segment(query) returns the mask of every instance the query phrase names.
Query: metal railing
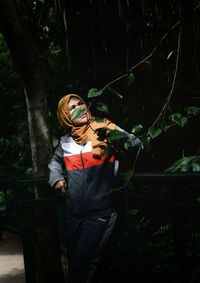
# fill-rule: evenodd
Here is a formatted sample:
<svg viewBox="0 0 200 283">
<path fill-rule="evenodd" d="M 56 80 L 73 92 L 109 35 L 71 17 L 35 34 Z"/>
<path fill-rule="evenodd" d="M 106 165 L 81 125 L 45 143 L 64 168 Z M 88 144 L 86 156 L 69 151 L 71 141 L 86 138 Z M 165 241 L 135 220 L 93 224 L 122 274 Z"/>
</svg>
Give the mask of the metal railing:
<svg viewBox="0 0 200 283">
<path fill-rule="evenodd" d="M 120 279 L 124 282 L 143 282 L 156 282 L 196 283 L 200 281 L 200 205 L 199 201 L 200 195 L 200 173 L 135 173 L 132 182 L 132 186 L 128 186 L 118 192 L 118 197 L 121 207 L 122 217 L 121 226 L 117 233 L 117 237 L 113 240 L 112 277 L 113 283 Z M 34 229 L 37 224 L 37 213 L 38 209 L 47 205 L 57 208 L 59 237 L 60 244 L 63 244 L 64 218 L 63 214 L 64 206 L 64 200 L 62 196 L 58 196 L 49 188 L 45 179 L 31 179 L 27 180 L 0 180 L 0 191 L 7 193 L 12 191 L 15 195 L 19 217 L 18 230 L 22 234 L 23 242 L 26 279 L 27 283 L 37 282 L 37 254 L 34 247 L 35 243 Z M 42 190 L 49 190 L 48 195 L 41 196 L 36 194 L 36 188 Z"/>
</svg>

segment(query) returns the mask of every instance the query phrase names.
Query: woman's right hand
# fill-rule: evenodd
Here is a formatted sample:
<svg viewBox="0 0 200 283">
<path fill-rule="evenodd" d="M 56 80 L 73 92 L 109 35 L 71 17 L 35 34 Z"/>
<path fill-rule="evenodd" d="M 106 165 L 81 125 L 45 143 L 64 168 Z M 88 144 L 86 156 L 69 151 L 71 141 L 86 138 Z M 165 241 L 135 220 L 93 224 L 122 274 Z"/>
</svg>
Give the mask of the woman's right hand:
<svg viewBox="0 0 200 283">
<path fill-rule="evenodd" d="M 61 191 L 62 193 L 66 193 L 67 191 L 67 182 L 66 184 L 65 180 L 60 180 L 58 181 L 57 181 L 54 187 L 55 189 Z"/>
</svg>

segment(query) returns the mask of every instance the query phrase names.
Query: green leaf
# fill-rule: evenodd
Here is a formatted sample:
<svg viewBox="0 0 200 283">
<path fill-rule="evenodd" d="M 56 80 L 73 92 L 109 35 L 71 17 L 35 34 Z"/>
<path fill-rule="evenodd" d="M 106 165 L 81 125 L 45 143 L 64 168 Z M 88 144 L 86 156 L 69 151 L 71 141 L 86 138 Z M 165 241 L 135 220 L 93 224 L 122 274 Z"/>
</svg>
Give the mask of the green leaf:
<svg viewBox="0 0 200 283">
<path fill-rule="evenodd" d="M 101 102 L 97 102 L 96 109 L 104 113 L 109 114 L 109 109 L 107 105 Z"/>
<path fill-rule="evenodd" d="M 91 88 L 89 91 L 87 97 L 88 95 L 88 98 L 96 97 L 101 95 L 103 92 L 102 90 L 98 90 L 95 88 Z"/>
<path fill-rule="evenodd" d="M 151 137 L 149 136 L 144 136 L 146 137 L 142 137 L 142 139 L 141 139 L 144 146 L 144 148 L 147 148 L 145 149 L 150 150 L 151 142 Z"/>
<path fill-rule="evenodd" d="M 170 128 L 171 128 L 171 125 L 169 125 L 164 121 L 163 120 L 160 124 L 160 126 L 161 130 L 165 132 Z"/>
<path fill-rule="evenodd" d="M 169 118 L 170 120 L 174 122 L 182 117 L 182 114 L 180 113 L 176 113 L 169 116 Z"/>
<path fill-rule="evenodd" d="M 183 128 L 187 123 L 188 119 L 186 117 L 182 117 L 179 125 Z"/>
<path fill-rule="evenodd" d="M 130 140 L 126 140 L 128 141 L 125 141 L 123 145 L 125 150 L 129 150 L 129 149 L 134 147 L 136 145 Z"/>
<path fill-rule="evenodd" d="M 191 114 L 195 115 L 200 113 L 200 108 L 195 106 L 190 106 L 186 108 L 185 109 L 185 110 L 187 114 Z"/>
<path fill-rule="evenodd" d="M 192 171 L 197 172 L 199 172 L 200 170 L 200 164 L 198 163 L 193 163 L 192 166 Z"/>
<path fill-rule="evenodd" d="M 33 173 L 33 168 L 32 167 L 28 167 L 27 169 L 26 167 L 26 174 L 27 176 L 31 176 Z"/>
<path fill-rule="evenodd" d="M 130 73 L 127 78 L 128 87 L 129 86 L 130 86 L 134 83 L 135 79 L 135 77 L 134 73 Z"/>
<path fill-rule="evenodd" d="M 71 116 L 71 120 L 72 120 L 76 119 L 80 117 L 85 113 L 87 112 L 87 109 L 83 108 L 85 109 L 80 108 L 76 108 L 73 112 Z"/>
<path fill-rule="evenodd" d="M 98 117 L 95 118 L 96 122 L 100 123 L 104 122 L 104 118 Z"/>
<path fill-rule="evenodd" d="M 131 131 L 132 133 L 136 133 L 140 132 L 143 127 L 143 125 L 142 124 L 138 124 L 134 126 Z"/>
<path fill-rule="evenodd" d="M 111 150 L 110 146 L 109 145 L 105 147 L 103 151 L 102 156 L 105 156 L 109 154 Z"/>
<path fill-rule="evenodd" d="M 115 95 L 121 99 L 123 99 L 123 96 L 118 92 L 112 88 L 110 87 L 108 87 L 108 91 L 109 90 Z"/>
<path fill-rule="evenodd" d="M 108 142 L 112 142 L 111 143 L 114 141 L 120 140 L 120 139 L 124 138 L 124 136 L 123 132 L 122 132 L 118 130 L 111 130 L 109 133 L 107 138 Z"/>
<path fill-rule="evenodd" d="M 169 116 L 169 119 L 174 122 L 181 127 L 184 127 L 186 124 L 188 120 L 187 118 L 181 115 L 181 113 L 176 113 L 174 114 Z"/>
<path fill-rule="evenodd" d="M 126 141 L 125 143 L 124 141 L 124 149 L 127 150 L 130 148 L 130 144 Z"/>
<path fill-rule="evenodd" d="M 153 139 L 159 136 L 162 132 L 162 131 L 160 128 L 156 128 L 153 127 L 149 128 L 147 135 L 148 135 Z"/>
<path fill-rule="evenodd" d="M 167 172 L 186 172 L 190 170 L 191 169 L 192 161 L 195 160 L 196 156 L 191 156 L 187 157 L 184 157 L 179 159 L 168 168 L 164 171 Z"/>
</svg>

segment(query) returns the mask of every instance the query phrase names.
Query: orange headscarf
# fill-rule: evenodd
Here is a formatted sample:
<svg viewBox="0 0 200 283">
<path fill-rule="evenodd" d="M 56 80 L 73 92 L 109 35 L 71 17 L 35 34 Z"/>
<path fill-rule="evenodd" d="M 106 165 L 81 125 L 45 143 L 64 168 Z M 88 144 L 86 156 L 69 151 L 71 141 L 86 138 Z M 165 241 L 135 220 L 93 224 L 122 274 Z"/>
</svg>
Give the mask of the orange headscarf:
<svg viewBox="0 0 200 283">
<path fill-rule="evenodd" d="M 103 122 L 97 122 L 95 118 L 93 117 L 89 120 L 87 124 L 80 126 L 75 125 L 71 119 L 71 116 L 69 111 L 69 107 L 68 105 L 71 98 L 74 97 L 81 100 L 84 104 L 85 102 L 81 97 L 76 94 L 69 94 L 61 98 L 61 99 L 58 104 L 57 117 L 60 124 L 62 126 L 65 128 L 71 128 L 71 134 L 76 143 L 81 144 L 85 144 L 89 141 L 93 142 L 92 143 L 92 148 L 93 156 L 96 158 L 101 158 L 103 150 L 108 144 L 106 140 L 102 141 L 100 141 L 99 142 L 97 133 L 94 131 L 100 128 L 107 128 L 113 130 L 116 128 L 116 125 L 110 121 L 106 118 L 103 119 Z"/>
</svg>

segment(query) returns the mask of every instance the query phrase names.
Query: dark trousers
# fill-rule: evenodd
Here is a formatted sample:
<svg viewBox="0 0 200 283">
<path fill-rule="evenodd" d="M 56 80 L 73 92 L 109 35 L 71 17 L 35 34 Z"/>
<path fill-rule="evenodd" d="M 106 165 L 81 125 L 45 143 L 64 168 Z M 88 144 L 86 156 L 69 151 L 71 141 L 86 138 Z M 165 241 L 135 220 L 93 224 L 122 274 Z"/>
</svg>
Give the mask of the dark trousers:
<svg viewBox="0 0 200 283">
<path fill-rule="evenodd" d="M 111 215 L 102 217 L 102 216 L 89 216 L 81 218 L 75 216 L 67 212 L 66 214 L 67 244 L 69 267 L 69 279 L 68 283 L 87 283 L 91 282 L 96 271 L 98 265 L 103 253 L 106 244 L 112 232 L 116 222 L 117 217 L 117 213 L 112 213 Z"/>
</svg>

